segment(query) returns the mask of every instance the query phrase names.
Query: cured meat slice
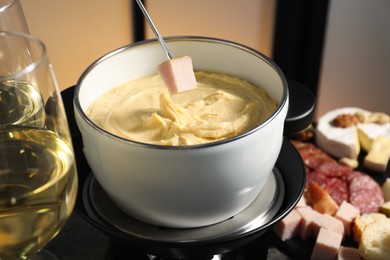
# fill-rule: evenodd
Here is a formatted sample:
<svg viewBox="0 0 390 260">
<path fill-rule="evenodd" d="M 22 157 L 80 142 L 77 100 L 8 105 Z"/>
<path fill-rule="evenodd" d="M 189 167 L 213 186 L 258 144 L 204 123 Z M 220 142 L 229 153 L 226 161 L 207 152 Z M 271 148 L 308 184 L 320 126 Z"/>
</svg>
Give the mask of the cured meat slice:
<svg viewBox="0 0 390 260">
<path fill-rule="evenodd" d="M 293 145 L 295 146 L 302 158 L 306 167 L 310 170 L 314 170 L 316 169 L 321 165 L 327 162 L 336 162 L 336 161 L 324 152 L 318 148 L 313 144 L 309 143 L 305 143 L 296 141 L 292 141 Z"/>
<path fill-rule="evenodd" d="M 376 212 L 378 212 L 379 208 L 384 202 L 384 195 L 382 190 L 380 186 L 369 176 L 363 173 L 357 171 L 353 171 L 349 176 L 349 202 L 354 206 L 359 209 L 362 214 Z"/>
<path fill-rule="evenodd" d="M 309 179 L 308 183 L 315 182 L 322 188 L 329 193 L 329 194 L 337 204 L 337 205 L 341 205 L 342 202 L 348 200 L 349 194 L 348 184 L 346 179 L 347 175 L 350 171 L 349 168 L 341 165 L 336 162 L 329 162 L 321 164 L 318 168 L 309 175 Z"/>
<path fill-rule="evenodd" d="M 333 199 L 340 206 L 342 202 L 348 200 L 349 192 L 348 185 L 345 179 L 343 178 L 330 178 L 325 189 L 330 195 Z"/>
<path fill-rule="evenodd" d="M 349 191 L 348 184 L 345 178 L 341 177 L 331 177 L 316 171 L 309 174 L 308 178 L 307 187 L 312 183 L 316 183 L 329 194 L 336 203 L 337 205 L 341 205 L 341 204 L 344 200 L 347 201 L 349 197 Z"/>
<path fill-rule="evenodd" d="M 313 144 L 309 143 L 303 143 L 295 140 L 293 143 L 303 159 L 307 170 L 306 174 L 307 178 L 307 189 L 312 183 L 316 183 L 329 194 L 334 201 L 340 206 L 345 201 L 350 203 L 359 210 L 362 214 L 374 212 L 378 212 L 380 205 L 384 204 L 384 195 L 382 189 L 376 181 L 367 174 L 357 171 L 352 171 L 349 167 L 340 164 L 335 160 Z"/>
<path fill-rule="evenodd" d="M 316 172 L 317 172 L 320 174 L 327 175 L 325 176 L 332 177 L 345 178 L 351 171 L 352 170 L 348 167 L 340 164 L 334 161 L 335 162 L 327 162 L 322 164 L 316 168 Z"/>
<path fill-rule="evenodd" d="M 328 176 L 315 171 L 314 172 L 308 173 L 307 176 L 307 187 L 310 183 L 314 182 L 318 184 L 321 188 L 324 188 L 328 186 L 329 177 Z"/>
</svg>

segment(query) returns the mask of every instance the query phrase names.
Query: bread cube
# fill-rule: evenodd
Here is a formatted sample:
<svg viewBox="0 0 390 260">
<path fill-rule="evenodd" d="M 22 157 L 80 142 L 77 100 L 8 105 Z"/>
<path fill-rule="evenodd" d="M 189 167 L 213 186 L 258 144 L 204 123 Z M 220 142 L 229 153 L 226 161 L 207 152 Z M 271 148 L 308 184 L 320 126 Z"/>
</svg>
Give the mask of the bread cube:
<svg viewBox="0 0 390 260">
<path fill-rule="evenodd" d="M 383 218 L 378 216 L 379 218 L 374 217 L 375 221 L 372 223 L 366 225 L 362 233 L 361 241 L 360 241 L 358 250 L 360 255 L 365 259 L 376 260 L 385 260 L 390 259 L 390 218 Z"/>
</svg>

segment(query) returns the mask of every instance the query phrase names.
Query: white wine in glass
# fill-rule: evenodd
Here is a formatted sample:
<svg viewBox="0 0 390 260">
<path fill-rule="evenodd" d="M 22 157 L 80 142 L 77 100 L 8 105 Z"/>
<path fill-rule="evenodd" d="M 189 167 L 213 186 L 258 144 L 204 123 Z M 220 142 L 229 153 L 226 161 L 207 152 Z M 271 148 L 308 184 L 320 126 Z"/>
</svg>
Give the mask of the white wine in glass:
<svg viewBox="0 0 390 260">
<path fill-rule="evenodd" d="M 45 46 L 40 40 L 26 34 L 11 32 L 0 32 L 0 186 L 0 259 L 36 259 L 36 255 L 55 237 L 69 217 L 74 207 L 77 190 L 77 175 L 74 154 L 66 117 L 61 97 L 53 71 L 49 61 Z"/>
</svg>

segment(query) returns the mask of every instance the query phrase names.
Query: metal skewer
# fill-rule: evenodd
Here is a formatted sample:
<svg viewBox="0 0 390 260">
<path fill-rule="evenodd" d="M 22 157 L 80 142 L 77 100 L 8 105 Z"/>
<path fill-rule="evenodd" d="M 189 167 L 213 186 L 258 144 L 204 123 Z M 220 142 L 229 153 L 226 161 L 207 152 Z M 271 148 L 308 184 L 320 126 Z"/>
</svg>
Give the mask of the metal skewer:
<svg viewBox="0 0 390 260">
<path fill-rule="evenodd" d="M 136 1 L 144 15 L 147 21 L 153 32 L 157 38 L 168 60 L 172 59 L 172 56 L 163 38 L 159 33 L 156 27 L 152 21 L 144 6 L 141 1 L 142 0 L 136 0 Z"/>
</svg>

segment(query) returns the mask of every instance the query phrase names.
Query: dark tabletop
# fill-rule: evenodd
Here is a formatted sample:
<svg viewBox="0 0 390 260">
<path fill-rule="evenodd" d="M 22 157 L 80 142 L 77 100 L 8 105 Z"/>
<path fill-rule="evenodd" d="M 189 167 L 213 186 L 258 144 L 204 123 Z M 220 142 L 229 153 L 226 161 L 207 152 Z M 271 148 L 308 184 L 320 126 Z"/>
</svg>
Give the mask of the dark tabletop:
<svg viewBox="0 0 390 260">
<path fill-rule="evenodd" d="M 86 260 L 107 260 L 106 255 L 109 249 L 109 238 L 91 225 L 85 220 L 75 211 L 60 233 L 50 243 L 46 248 L 47 250 L 56 255 L 59 260 L 75 260 L 79 259 Z M 267 259 L 276 259 L 285 260 L 292 259 L 282 252 L 271 242 L 268 252 Z M 253 259 L 259 260 L 253 255 Z"/>
</svg>

